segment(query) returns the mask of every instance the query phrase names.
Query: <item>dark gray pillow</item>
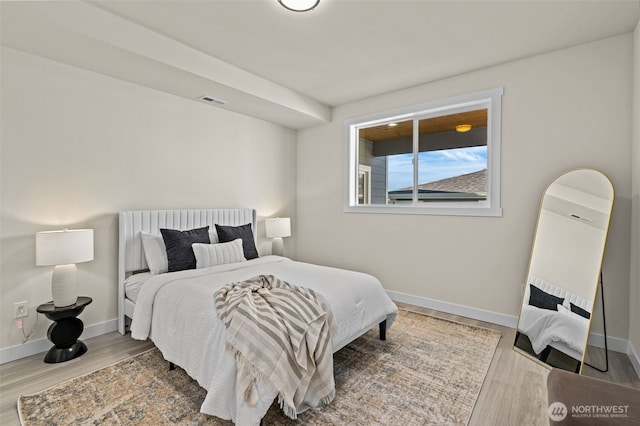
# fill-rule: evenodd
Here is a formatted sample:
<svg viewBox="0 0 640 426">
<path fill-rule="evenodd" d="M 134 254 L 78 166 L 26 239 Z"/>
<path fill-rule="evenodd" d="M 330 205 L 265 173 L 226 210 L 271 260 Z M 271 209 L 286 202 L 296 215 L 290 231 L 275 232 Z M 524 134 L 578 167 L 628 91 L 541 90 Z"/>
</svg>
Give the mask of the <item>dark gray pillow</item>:
<svg viewBox="0 0 640 426">
<path fill-rule="evenodd" d="M 252 227 L 250 223 L 239 226 L 229 226 L 215 225 L 218 237 L 220 243 L 230 242 L 238 238 L 242 239 L 244 255 L 247 260 L 253 259 L 259 257 L 255 244 L 254 236 L 252 231 Z"/>
<path fill-rule="evenodd" d="M 530 284 L 530 295 L 529 304 L 538 308 L 557 311 L 557 304 L 563 305 L 564 299 L 550 294 L 545 292 L 537 287 Z"/>
<path fill-rule="evenodd" d="M 570 303 L 570 308 L 572 312 L 583 317 L 587 319 L 590 319 L 590 315 L 592 315 L 587 311 L 577 306 L 572 303 Z"/>
<path fill-rule="evenodd" d="M 210 244 L 210 240 L 208 231 L 210 226 L 183 231 L 171 229 L 160 229 L 165 244 L 168 263 L 168 272 L 178 271 L 196 268 L 196 259 L 192 247 L 192 243 L 201 243 Z"/>
</svg>

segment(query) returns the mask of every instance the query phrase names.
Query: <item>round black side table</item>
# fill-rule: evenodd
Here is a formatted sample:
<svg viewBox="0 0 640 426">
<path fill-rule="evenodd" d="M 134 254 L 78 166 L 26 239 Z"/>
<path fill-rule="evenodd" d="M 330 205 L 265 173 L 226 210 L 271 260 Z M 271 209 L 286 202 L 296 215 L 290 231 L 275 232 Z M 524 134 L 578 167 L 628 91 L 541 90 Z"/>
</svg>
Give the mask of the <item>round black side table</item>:
<svg viewBox="0 0 640 426">
<path fill-rule="evenodd" d="M 54 321 L 48 329 L 47 337 L 55 345 L 45 354 L 44 363 L 55 363 L 64 362 L 79 357 L 87 351 L 87 347 L 84 342 L 78 340 L 83 331 L 84 327 L 83 323 L 80 319 L 76 318 L 92 300 L 90 297 L 78 297 L 76 303 L 72 305 L 61 307 L 55 307 L 53 302 L 42 304 L 37 307 L 37 312 L 44 314 L 50 320 Z"/>
</svg>

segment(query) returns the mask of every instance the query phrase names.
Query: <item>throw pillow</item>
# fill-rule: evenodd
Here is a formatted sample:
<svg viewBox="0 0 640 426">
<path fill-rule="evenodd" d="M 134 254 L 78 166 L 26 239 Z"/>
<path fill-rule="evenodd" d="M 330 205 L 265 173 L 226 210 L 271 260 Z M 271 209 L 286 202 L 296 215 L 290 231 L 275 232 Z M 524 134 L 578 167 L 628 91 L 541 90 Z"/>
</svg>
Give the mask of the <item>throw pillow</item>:
<svg viewBox="0 0 640 426">
<path fill-rule="evenodd" d="M 230 242 L 241 237 L 243 246 L 244 256 L 247 260 L 253 259 L 259 257 L 255 244 L 254 236 L 252 230 L 251 223 L 239 226 L 224 226 L 216 224 L 216 229 L 220 243 Z"/>
<path fill-rule="evenodd" d="M 205 227 L 184 231 L 169 229 L 160 229 L 166 248 L 168 264 L 168 271 L 173 272 L 183 270 L 196 268 L 196 261 L 191 244 L 198 243 L 210 243 L 209 230 L 208 226 Z"/>
</svg>

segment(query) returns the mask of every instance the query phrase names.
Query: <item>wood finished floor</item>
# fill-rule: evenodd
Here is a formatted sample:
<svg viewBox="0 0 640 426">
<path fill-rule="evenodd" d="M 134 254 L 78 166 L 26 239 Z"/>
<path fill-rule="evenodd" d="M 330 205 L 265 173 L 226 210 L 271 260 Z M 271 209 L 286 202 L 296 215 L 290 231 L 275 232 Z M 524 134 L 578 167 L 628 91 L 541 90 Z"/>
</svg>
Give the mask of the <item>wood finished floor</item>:
<svg viewBox="0 0 640 426">
<path fill-rule="evenodd" d="M 405 304 L 397 303 L 401 307 L 443 318 L 500 331 L 502 336 L 472 415 L 469 425 L 548 425 L 547 411 L 546 380 L 548 370 L 512 350 L 515 329 L 509 328 Z M 89 348 L 88 352 L 78 359 L 59 364 L 46 364 L 42 362 L 43 353 L 0 365 L 0 424 L 4 426 L 20 425 L 15 402 L 19 395 L 34 393 L 69 379 L 80 376 L 144 351 L 152 347 L 152 343 L 136 341 L 127 336 L 114 332 L 85 340 Z M 640 389 L 640 381 L 636 375 L 627 356 L 616 352 L 609 352 L 609 372 L 602 373 L 585 366 L 583 374 Z M 604 350 L 588 347 L 587 362 L 604 367 Z M 393 332 L 391 328 L 388 338 L 392 339 Z"/>
</svg>

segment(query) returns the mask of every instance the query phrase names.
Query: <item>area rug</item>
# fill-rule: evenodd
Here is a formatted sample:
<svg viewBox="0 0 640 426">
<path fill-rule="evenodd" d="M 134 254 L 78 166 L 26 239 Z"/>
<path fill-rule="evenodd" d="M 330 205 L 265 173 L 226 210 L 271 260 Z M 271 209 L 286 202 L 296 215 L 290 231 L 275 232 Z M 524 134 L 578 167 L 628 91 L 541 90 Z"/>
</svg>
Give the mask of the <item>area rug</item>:
<svg viewBox="0 0 640 426">
<path fill-rule="evenodd" d="M 467 425 L 500 338 L 500 332 L 462 324 L 400 309 L 397 320 L 387 334 L 387 341 L 379 341 L 377 327 L 339 351 L 334 356 L 336 399 L 327 406 L 300 414 L 297 421 L 285 417 L 277 405 L 273 405 L 263 420 L 263 425 Z M 206 392 L 180 368 L 171 371 L 156 348 L 83 376 L 76 378 L 35 394 L 20 396 L 17 404 L 22 425 L 89 425 L 228 425 L 232 423 L 198 412 Z"/>
</svg>

